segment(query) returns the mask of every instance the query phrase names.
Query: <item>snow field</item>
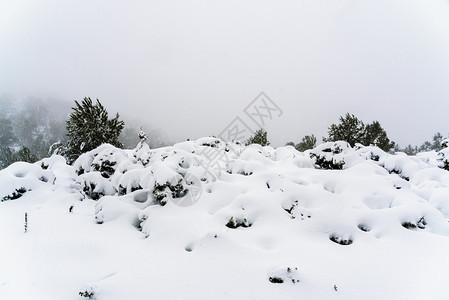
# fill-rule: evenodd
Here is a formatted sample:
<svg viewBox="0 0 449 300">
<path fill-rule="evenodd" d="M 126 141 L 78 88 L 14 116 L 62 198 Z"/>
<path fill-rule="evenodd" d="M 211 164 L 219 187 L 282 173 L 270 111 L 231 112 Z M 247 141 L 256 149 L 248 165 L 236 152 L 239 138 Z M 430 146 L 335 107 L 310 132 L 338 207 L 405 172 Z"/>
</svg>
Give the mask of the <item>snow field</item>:
<svg viewBox="0 0 449 300">
<path fill-rule="evenodd" d="M 79 292 L 86 292 L 96 299 L 299 299 L 447 299 L 449 295 L 449 260 L 446 253 L 449 248 L 449 172 L 440 168 L 444 154 L 424 153 L 413 157 L 388 154 L 375 147 L 350 147 L 344 142 L 326 143 L 300 154 L 292 147 L 278 148 L 229 144 L 214 138 L 204 138 L 150 151 L 143 143 L 133 150 L 120 150 L 106 144 L 81 156 L 72 166 L 67 166 L 62 157 L 54 156 L 34 164 L 16 163 L 0 172 L 0 241 L 0 299 L 87 299 Z M 24 213 L 28 214 L 28 231 L 24 233 Z M 211 152 L 222 159 L 211 165 Z M 199 193 L 192 194 L 199 187 Z"/>
</svg>

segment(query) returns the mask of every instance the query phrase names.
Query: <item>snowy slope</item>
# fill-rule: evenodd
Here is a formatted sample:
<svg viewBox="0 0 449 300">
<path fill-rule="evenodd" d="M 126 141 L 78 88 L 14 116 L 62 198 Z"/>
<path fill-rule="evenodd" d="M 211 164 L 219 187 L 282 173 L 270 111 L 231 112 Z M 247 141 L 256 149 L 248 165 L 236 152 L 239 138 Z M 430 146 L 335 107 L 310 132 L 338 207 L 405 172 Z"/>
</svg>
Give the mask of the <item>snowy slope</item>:
<svg viewBox="0 0 449 300">
<path fill-rule="evenodd" d="M 349 147 L 345 142 L 327 143 L 301 154 L 291 147 L 277 148 L 229 144 L 214 138 L 203 138 L 152 151 L 143 143 L 133 150 L 120 150 L 106 144 L 80 157 L 73 166 L 67 166 L 62 157 L 54 156 L 33 164 L 17 163 L 0 172 L 0 233 L 0 299 L 178 299 L 449 299 L 449 172 L 439 167 L 448 155 L 447 148 L 440 153 L 428 152 L 412 157 L 402 154 L 390 155 L 375 147 Z M 24 213 L 28 218 L 26 234 L 24 230 Z"/>
</svg>

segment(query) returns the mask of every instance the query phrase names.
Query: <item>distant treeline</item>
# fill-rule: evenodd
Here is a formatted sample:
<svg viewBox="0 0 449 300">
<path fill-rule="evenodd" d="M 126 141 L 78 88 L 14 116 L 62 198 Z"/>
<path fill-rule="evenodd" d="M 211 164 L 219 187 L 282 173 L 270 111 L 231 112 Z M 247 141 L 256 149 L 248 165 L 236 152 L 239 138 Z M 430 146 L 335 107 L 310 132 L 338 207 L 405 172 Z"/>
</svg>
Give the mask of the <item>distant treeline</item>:
<svg viewBox="0 0 449 300">
<path fill-rule="evenodd" d="M 0 170 L 17 161 L 34 162 L 51 155 L 57 150 L 65 149 L 66 154 L 70 152 L 75 139 L 81 139 L 77 144 L 75 154 L 72 159 L 67 155 L 68 161 L 72 162 L 81 152 L 88 151 L 86 145 L 92 142 L 92 132 L 104 132 L 96 135 L 104 136 L 97 141 L 99 144 L 107 142 L 131 149 L 135 147 L 139 141 L 137 125 L 135 121 L 130 125 L 117 129 L 119 134 L 118 141 L 111 141 L 107 139 L 108 134 L 114 126 L 107 125 L 105 130 L 96 128 L 114 120 L 102 123 L 101 119 L 107 116 L 106 108 L 102 107 L 99 101 L 90 103 L 82 109 L 77 102 L 68 102 L 38 99 L 32 99 L 16 101 L 6 97 L 0 97 Z M 410 155 L 425 151 L 440 151 L 443 137 L 439 132 L 434 135 L 431 141 L 426 141 L 419 146 L 408 145 L 404 149 L 388 138 L 387 133 L 378 121 L 367 124 L 353 115 L 348 113 L 344 116 L 340 116 L 339 122 L 328 127 L 328 136 L 323 138 L 324 142 L 343 140 L 354 146 L 358 143 L 367 146 L 371 145 L 376 146 L 388 152 L 404 152 Z M 298 143 L 290 142 L 286 144 L 295 147 L 299 152 L 314 148 L 317 144 L 317 138 L 313 134 L 304 136 Z M 160 147 L 172 144 L 163 133 L 151 129 L 149 143 L 151 147 Z M 249 140 L 245 141 L 247 145 L 253 143 L 260 144 L 264 146 L 269 145 L 268 134 L 264 129 L 259 129 Z M 91 116 L 95 105 L 100 105 L 97 118 Z M 81 109 L 77 117 L 73 117 L 77 109 Z"/>
</svg>

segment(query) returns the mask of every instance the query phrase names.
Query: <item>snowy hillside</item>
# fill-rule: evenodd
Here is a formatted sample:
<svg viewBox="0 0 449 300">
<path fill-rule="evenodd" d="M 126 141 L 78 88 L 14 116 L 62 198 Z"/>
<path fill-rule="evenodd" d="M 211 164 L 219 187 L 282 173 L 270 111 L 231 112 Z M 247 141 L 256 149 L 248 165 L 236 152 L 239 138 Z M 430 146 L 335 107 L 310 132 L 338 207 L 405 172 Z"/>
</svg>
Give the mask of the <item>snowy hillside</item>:
<svg viewBox="0 0 449 300">
<path fill-rule="evenodd" d="M 449 157 L 448 147 L 439 153 L 429 152 L 413 156 L 388 154 L 375 147 L 349 147 L 345 142 L 327 143 L 301 154 L 292 147 L 277 148 L 229 144 L 214 138 L 203 138 L 160 149 L 150 149 L 144 142 L 133 150 L 121 150 L 106 144 L 82 156 L 70 167 L 61 156 L 53 156 L 33 164 L 15 163 L 0 173 L 0 299 L 299 299 L 449 299 L 449 172 L 442 168 Z"/>
</svg>

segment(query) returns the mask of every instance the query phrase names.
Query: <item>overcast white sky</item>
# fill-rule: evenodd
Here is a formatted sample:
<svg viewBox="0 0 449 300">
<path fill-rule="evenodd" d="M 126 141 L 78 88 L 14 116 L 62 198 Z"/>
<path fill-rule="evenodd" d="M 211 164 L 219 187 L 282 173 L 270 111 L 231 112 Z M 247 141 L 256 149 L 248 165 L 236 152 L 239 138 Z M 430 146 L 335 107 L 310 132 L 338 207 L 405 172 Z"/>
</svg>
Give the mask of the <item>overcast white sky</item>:
<svg viewBox="0 0 449 300">
<path fill-rule="evenodd" d="M 117 111 L 123 116 L 147 119 L 151 125 L 179 138 L 194 138 L 207 135 L 217 135 L 237 116 L 244 116 L 243 109 L 263 90 L 283 111 L 283 115 L 268 122 L 269 139 L 277 146 L 291 140 L 298 142 L 304 135 L 313 133 L 320 139 L 327 131 L 327 127 L 348 111 L 367 122 L 379 120 L 392 139 L 401 144 L 418 144 L 440 131 L 445 135 L 449 133 L 449 2 L 445 0 L 335 0 L 265 1 L 259 0 L 187 1 L 179 0 L 143 1 L 1 0 L 0 5 L 0 93 L 20 97 L 37 96 L 72 101 L 86 97 L 99 98 L 112 114 Z"/>
</svg>

